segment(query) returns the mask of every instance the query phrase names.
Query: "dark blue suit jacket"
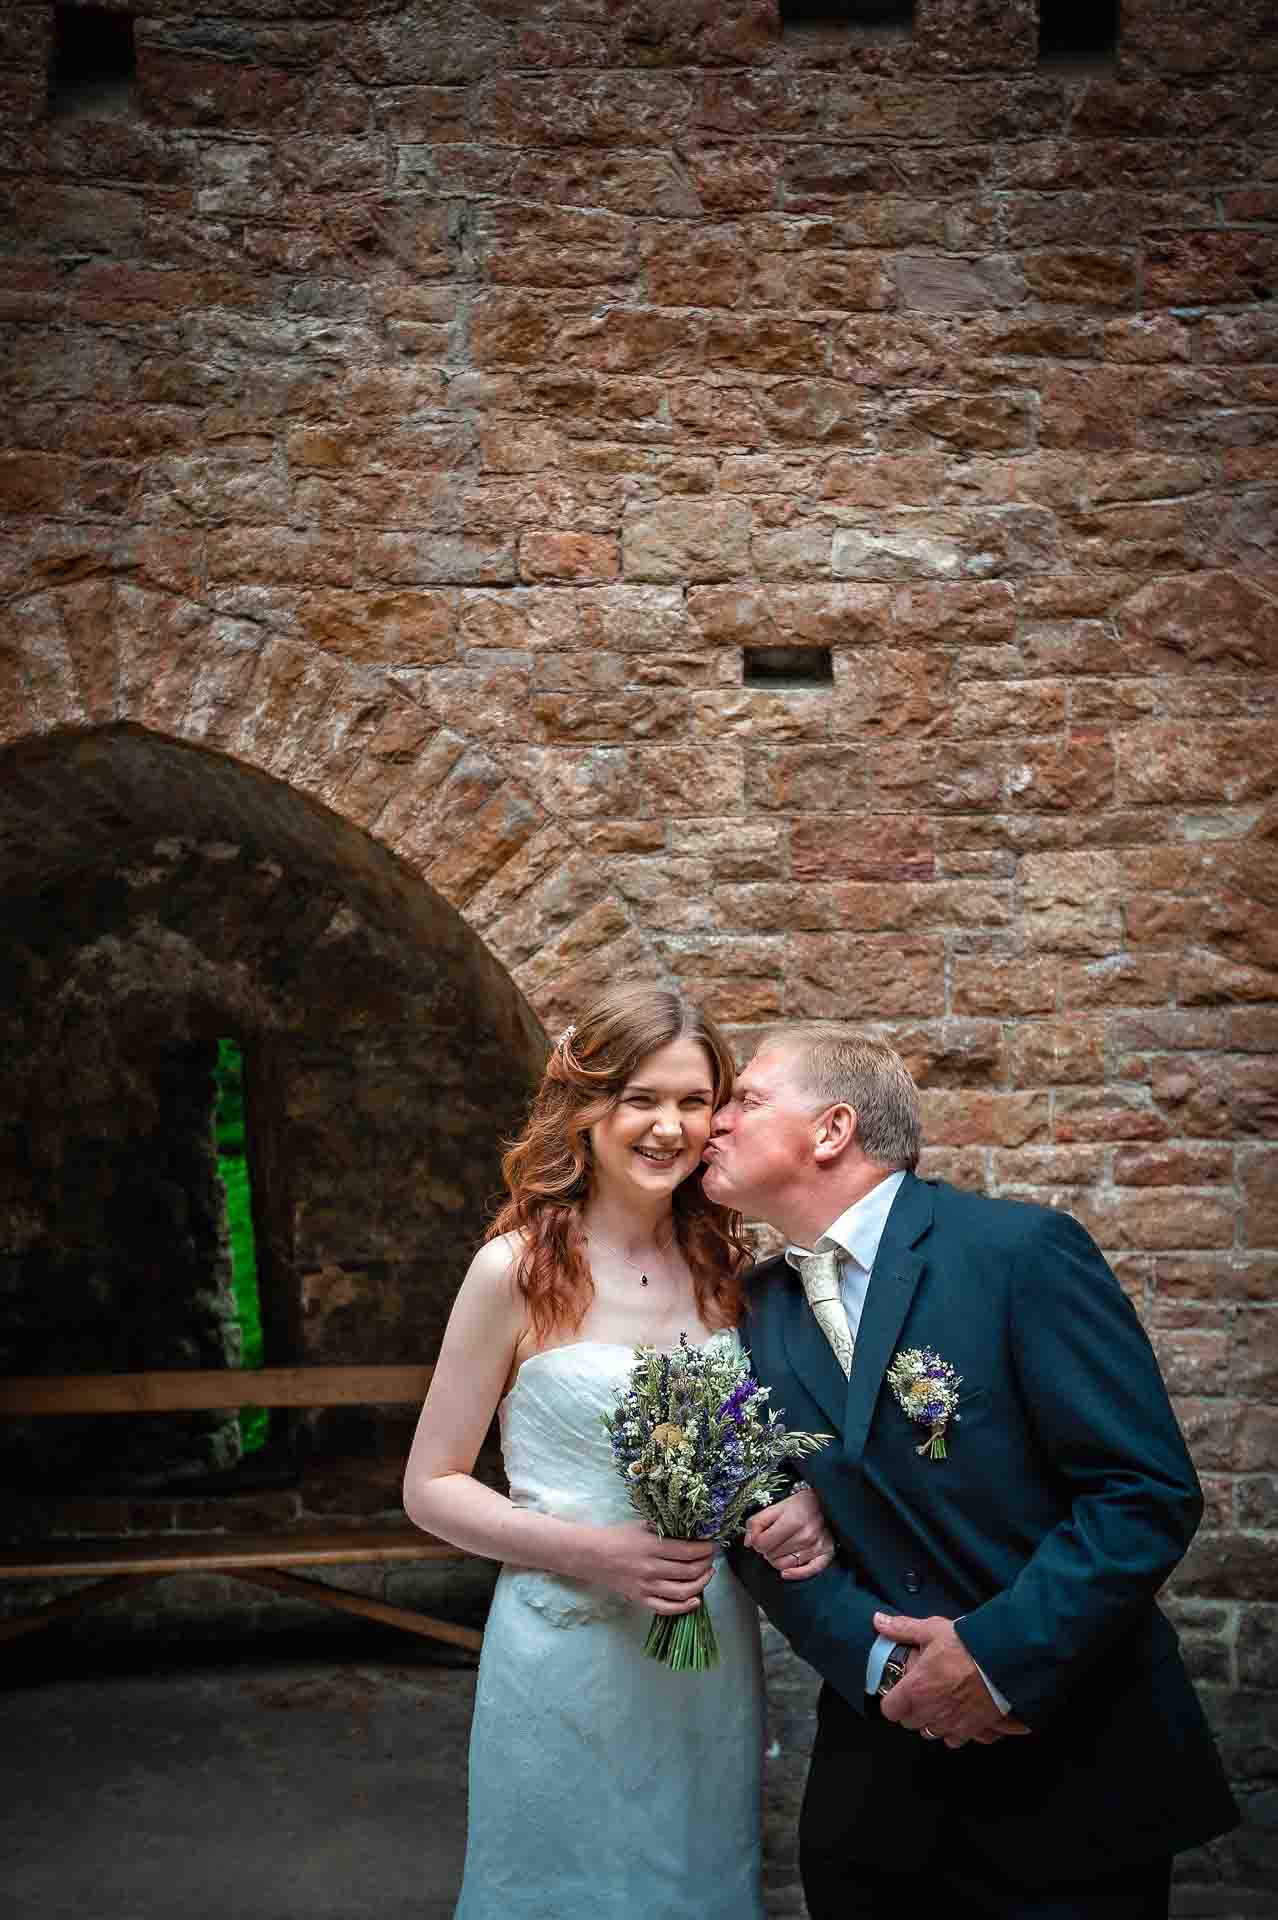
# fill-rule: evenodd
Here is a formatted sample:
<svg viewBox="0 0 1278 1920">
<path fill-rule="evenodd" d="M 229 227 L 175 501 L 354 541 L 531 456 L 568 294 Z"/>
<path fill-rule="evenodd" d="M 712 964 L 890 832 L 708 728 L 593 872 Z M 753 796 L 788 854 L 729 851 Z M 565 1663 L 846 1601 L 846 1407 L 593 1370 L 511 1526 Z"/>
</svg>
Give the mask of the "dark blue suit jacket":
<svg viewBox="0 0 1278 1920">
<path fill-rule="evenodd" d="M 1035 1206 L 981 1197 L 907 1175 L 888 1216 L 858 1332 L 850 1381 L 845 1381 L 788 1265 L 778 1257 L 753 1271 L 743 1334 L 757 1374 L 792 1427 L 833 1431 L 835 1442 L 802 1463 L 840 1545 L 836 1565 L 808 1582 L 783 1583 L 757 1555 L 738 1549 L 732 1564 L 794 1648 L 861 1713 L 874 1610 L 959 1618 L 962 1641 L 1034 1735 L 942 1752 L 949 1770 L 927 1778 L 979 1826 L 997 1857 L 1031 1857 L 1066 1827 L 1085 1858 L 1100 1839 L 1096 1870 L 1195 1844 L 1236 1823 L 1237 1815 L 1172 1630 L 1153 1596 L 1186 1551 L 1202 1512 L 1201 1492 L 1149 1343 L 1135 1313 L 1093 1241 L 1071 1217 Z M 883 1376 L 895 1353 L 911 1347 L 932 1347 L 962 1375 L 960 1410 L 940 1462 L 917 1452 L 924 1433 L 906 1417 Z M 877 1821 L 872 1766 L 867 1765 L 860 1818 Z M 903 1733 L 871 1713 L 868 1743 Z M 901 1807 L 890 1810 L 899 1845 Z"/>
</svg>

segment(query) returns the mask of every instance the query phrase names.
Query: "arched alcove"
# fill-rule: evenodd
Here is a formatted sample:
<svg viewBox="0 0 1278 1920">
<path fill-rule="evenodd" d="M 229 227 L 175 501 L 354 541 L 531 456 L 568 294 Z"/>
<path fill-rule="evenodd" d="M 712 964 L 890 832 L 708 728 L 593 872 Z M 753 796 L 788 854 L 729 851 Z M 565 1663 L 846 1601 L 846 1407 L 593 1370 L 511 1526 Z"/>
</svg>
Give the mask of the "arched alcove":
<svg viewBox="0 0 1278 1920">
<path fill-rule="evenodd" d="M 546 1050 L 541 1026 L 503 969 L 451 905 L 358 828 L 283 783 L 234 760 L 132 726 L 25 740 L 0 758 L 0 882 L 8 904 L 0 939 L 0 1022 L 9 1068 L 0 1091 L 0 1135 L 9 1145 L 0 1179 L 0 1371 L 31 1373 L 232 1365 L 238 1361 L 223 1204 L 214 1169 L 212 1070 L 219 1038 L 238 1039 L 244 1058 L 266 1358 L 271 1363 L 428 1361 L 498 1185 L 500 1141 L 518 1122 Z M 6 1440 L 27 1483 L 145 1491 L 225 1477 L 239 1455 L 234 1423 L 214 1416 L 170 1416 L 163 1438 L 152 1422 L 35 1422 Z M 292 1444 L 305 1440 L 316 1454 L 388 1451 L 372 1413 L 295 1417 Z"/>
</svg>

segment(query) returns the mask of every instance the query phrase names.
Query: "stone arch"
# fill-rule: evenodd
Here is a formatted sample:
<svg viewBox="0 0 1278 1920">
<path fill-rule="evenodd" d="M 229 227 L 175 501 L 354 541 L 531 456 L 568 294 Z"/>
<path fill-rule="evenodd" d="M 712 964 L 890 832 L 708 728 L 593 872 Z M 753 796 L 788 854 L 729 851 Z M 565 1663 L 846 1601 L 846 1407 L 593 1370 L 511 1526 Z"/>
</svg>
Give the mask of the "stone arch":
<svg viewBox="0 0 1278 1920">
<path fill-rule="evenodd" d="M 120 577 L 101 575 L 101 554 L 83 556 L 93 575 L 44 587 L 10 606 L 7 644 L 0 644 L 0 748 L 62 731 L 132 726 L 254 769 L 318 803 L 377 843 L 459 912 L 551 1029 L 567 1020 L 589 990 L 623 974 L 668 980 L 669 966 L 552 792 L 540 792 L 536 765 L 467 725 L 454 704 L 445 717 L 432 708 L 412 667 L 364 665 L 301 638 L 265 591 L 252 619 L 193 598 L 180 538 L 163 535 L 149 551 L 119 555 Z M 388 623 L 397 618 L 393 593 L 383 610 Z"/>
<path fill-rule="evenodd" d="M 306 793 L 225 753 L 119 722 L 102 727 L 52 727 L 0 749 L 0 881 L 8 905 L 0 940 L 0 1024 L 10 1065 L 0 1103 L 0 1135 L 11 1147 L 0 1175 L 1 1371 L 94 1371 L 234 1363 L 226 1247 L 211 1138 L 211 1064 L 219 1035 L 242 1039 L 251 1053 L 267 1358 L 276 1362 L 432 1359 L 458 1282 L 500 1186 L 499 1143 L 518 1123 L 545 1056 L 545 1030 L 507 971 L 445 897 L 360 827 Z M 113 1472 L 179 1476 L 233 1463 L 222 1417 L 186 1421 L 167 1448 L 124 1437 Z M 75 1477 L 106 1462 L 101 1432 L 44 1421 L 19 1441 L 17 1480 L 32 1445 L 36 1471 Z M 325 1441 L 400 1458 L 374 1417 Z"/>
</svg>

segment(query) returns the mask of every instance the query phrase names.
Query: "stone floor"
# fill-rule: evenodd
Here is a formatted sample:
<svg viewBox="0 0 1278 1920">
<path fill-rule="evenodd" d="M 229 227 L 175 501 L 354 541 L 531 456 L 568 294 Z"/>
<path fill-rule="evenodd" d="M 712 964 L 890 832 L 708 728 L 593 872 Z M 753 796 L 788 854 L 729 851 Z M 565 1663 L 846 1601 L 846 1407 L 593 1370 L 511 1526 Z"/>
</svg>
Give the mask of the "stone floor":
<svg viewBox="0 0 1278 1920">
<path fill-rule="evenodd" d="M 146 1631 L 100 1638 L 87 1621 L 0 1646 L 0 1920 L 451 1920 L 464 1849 L 466 1751 L 475 1674 L 466 1654 L 361 1624 L 309 1627 L 291 1619 L 269 1632 L 270 1612 L 251 1637 L 189 1617 L 179 1623 L 158 1615 Z M 794 1830 L 812 1719 L 815 1678 L 765 1633 L 772 1740 L 765 1775 L 765 1901 L 770 1920 L 799 1920 L 805 1911 L 795 1869 Z M 1245 1796 L 1244 1827 L 1215 1849 L 1184 1857 L 1171 1911 L 1216 1920 L 1278 1920 L 1278 1897 L 1267 1869 L 1278 1817 L 1272 1788 Z M 1237 1696 L 1228 1749 L 1271 1752 L 1261 1696 Z"/>
<path fill-rule="evenodd" d="M 452 1913 L 464 1847 L 465 1756 L 474 1674 L 398 1637 L 335 1641 L 303 1636 L 264 1651 L 215 1645 L 78 1652 L 50 1635 L 0 1648 L 0 1913 L 4 1920 L 356 1920 L 446 1920 Z"/>
</svg>

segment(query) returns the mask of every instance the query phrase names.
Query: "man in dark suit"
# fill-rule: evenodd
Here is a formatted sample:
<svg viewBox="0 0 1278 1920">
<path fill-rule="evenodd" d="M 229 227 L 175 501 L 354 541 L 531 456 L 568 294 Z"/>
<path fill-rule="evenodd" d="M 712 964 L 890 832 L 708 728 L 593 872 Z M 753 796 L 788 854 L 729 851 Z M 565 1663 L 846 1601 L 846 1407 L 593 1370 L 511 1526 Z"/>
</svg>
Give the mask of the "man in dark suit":
<svg viewBox="0 0 1278 1920">
<path fill-rule="evenodd" d="M 751 1275 L 745 1336 L 757 1374 L 794 1428 L 833 1431 L 834 1442 L 802 1463 L 840 1545 L 833 1567 L 800 1583 L 767 1563 L 768 1514 L 758 1516 L 733 1564 L 772 1620 L 825 1681 L 800 1828 L 800 1865 L 812 1920 L 896 1920 L 924 1912 L 938 1920 L 1149 1920 L 1166 1915 L 1172 1854 L 1229 1829 L 1238 1817 L 1199 1705 L 1155 1593 L 1185 1553 L 1202 1513 L 1201 1493 L 1151 1349 L 1134 1311 L 1090 1236 L 1069 1216 L 1035 1206 L 979 1197 L 914 1176 L 920 1141 L 918 1094 L 900 1056 L 879 1040 L 814 1026 L 768 1036 L 717 1119 L 706 1157 L 705 1190 L 715 1200 L 772 1223 L 792 1244 Z"/>
</svg>

